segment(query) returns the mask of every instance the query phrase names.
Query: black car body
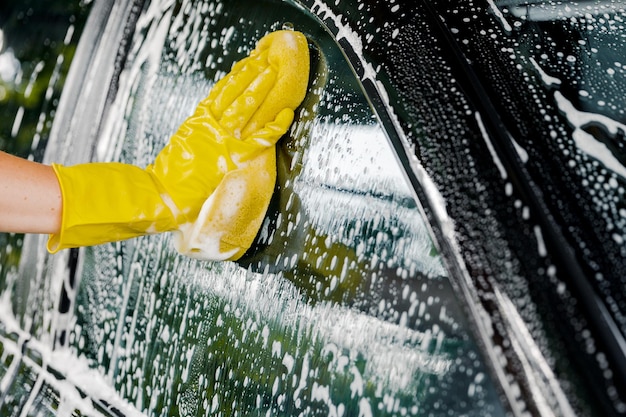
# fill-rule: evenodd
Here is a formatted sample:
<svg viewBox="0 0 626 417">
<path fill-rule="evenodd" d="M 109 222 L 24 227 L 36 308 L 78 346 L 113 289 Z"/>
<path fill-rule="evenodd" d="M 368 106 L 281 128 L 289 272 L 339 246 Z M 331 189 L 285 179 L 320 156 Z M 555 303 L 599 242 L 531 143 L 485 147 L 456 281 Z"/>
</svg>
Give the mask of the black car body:
<svg viewBox="0 0 626 417">
<path fill-rule="evenodd" d="M 605 416 L 626 414 L 626 245 L 625 177 L 626 6 L 614 1 L 520 1 L 514 0 L 424 1 L 112 1 L 94 1 L 59 103 L 44 160 L 69 164 L 91 160 L 114 160 L 146 166 L 213 83 L 270 30 L 293 27 L 309 37 L 313 59 L 311 87 L 295 123 L 278 148 L 278 182 L 272 206 L 253 248 L 237 263 L 198 262 L 177 255 L 165 234 L 50 255 L 45 254 L 43 237 L 30 236 L 24 241 L 19 272 L 3 285 L 6 307 L 1 329 L 2 415 L 83 413 L 162 416 L 239 415 L 468 415 Z"/>
</svg>

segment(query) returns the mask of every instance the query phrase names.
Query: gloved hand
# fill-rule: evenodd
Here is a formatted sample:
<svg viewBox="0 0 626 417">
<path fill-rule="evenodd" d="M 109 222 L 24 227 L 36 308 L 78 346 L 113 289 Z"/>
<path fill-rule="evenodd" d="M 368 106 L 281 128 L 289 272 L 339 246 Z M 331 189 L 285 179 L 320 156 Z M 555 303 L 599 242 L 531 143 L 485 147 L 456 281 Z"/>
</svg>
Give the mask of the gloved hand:
<svg viewBox="0 0 626 417">
<path fill-rule="evenodd" d="M 47 249 L 53 253 L 63 248 L 92 245 L 129 238 L 149 233 L 175 231 L 175 244 L 178 251 L 189 256 L 214 260 L 237 259 L 249 248 L 260 227 L 273 192 L 276 175 L 275 144 L 287 131 L 293 120 L 295 108 L 302 102 L 306 93 L 309 69 L 309 52 L 306 37 L 295 31 L 278 31 L 263 37 L 249 56 L 234 65 L 230 73 L 215 85 L 207 98 L 199 104 L 194 114 L 183 123 L 151 165 L 145 169 L 121 163 L 90 163 L 68 167 L 53 165 L 61 186 L 63 198 L 63 216 L 61 231 L 50 236 Z"/>
</svg>

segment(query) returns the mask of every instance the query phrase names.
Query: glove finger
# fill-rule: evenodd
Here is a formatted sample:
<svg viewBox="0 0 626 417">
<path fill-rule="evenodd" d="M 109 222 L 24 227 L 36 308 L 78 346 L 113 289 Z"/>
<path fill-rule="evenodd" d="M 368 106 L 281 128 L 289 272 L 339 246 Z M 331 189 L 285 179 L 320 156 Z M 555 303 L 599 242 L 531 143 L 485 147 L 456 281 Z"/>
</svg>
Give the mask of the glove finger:
<svg viewBox="0 0 626 417">
<path fill-rule="evenodd" d="M 272 89 L 276 80 L 276 74 L 273 69 L 268 68 L 258 76 L 239 97 L 237 97 L 229 107 L 224 111 L 219 123 L 237 138 L 241 138 L 241 133 L 244 128 L 260 106 L 267 101 L 271 101 L 272 97 L 267 96 Z"/>
<path fill-rule="evenodd" d="M 308 83 L 309 65 L 309 56 L 308 43 L 305 36 L 297 32 L 281 31 L 269 34 L 260 40 L 258 48 L 267 48 L 269 64 L 276 74 L 276 80 L 268 94 L 268 98 L 261 103 L 242 131 L 242 138 L 254 133 L 276 118 L 277 114 L 285 108 L 290 108 L 294 110 L 301 103 L 305 96 Z"/>
<path fill-rule="evenodd" d="M 292 109 L 287 108 L 280 111 L 275 120 L 266 124 L 263 128 L 248 136 L 245 140 L 247 142 L 256 143 L 260 145 L 268 147 L 273 145 L 286 133 L 294 119 L 294 113 Z"/>
<path fill-rule="evenodd" d="M 200 114 L 197 111 L 194 115 L 186 119 L 172 138 L 179 137 L 183 140 L 187 140 L 189 138 L 204 138 L 202 139 L 218 143 L 226 141 L 230 139 L 234 139 L 231 133 L 220 124 L 215 118 L 211 112 Z"/>
<path fill-rule="evenodd" d="M 201 104 L 201 106 L 207 106 L 219 121 L 225 110 L 230 107 L 235 100 L 266 70 L 269 65 L 267 61 L 267 52 L 252 54 L 237 63 L 228 75 L 219 80 L 212 89 L 207 98 Z"/>
<path fill-rule="evenodd" d="M 238 166 L 244 165 L 253 160 L 272 146 L 287 132 L 294 118 L 294 112 L 290 109 L 285 109 L 278 114 L 275 120 L 268 123 L 261 129 L 250 136 L 243 140 L 233 140 L 228 142 L 229 153 L 234 163 Z"/>
</svg>

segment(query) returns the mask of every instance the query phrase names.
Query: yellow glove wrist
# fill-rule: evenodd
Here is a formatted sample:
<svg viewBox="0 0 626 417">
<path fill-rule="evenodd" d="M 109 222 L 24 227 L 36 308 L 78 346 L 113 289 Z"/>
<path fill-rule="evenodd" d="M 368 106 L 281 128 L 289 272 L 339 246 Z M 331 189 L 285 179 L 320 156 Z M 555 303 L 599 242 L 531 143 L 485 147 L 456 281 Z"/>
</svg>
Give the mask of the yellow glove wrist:
<svg viewBox="0 0 626 417">
<path fill-rule="evenodd" d="M 118 163 L 90 163 L 66 167 L 54 163 L 53 168 L 59 181 L 63 198 L 63 209 L 61 229 L 59 233 L 50 235 L 47 247 L 51 253 L 67 248 L 93 245 L 130 238 L 150 233 L 159 233 L 176 229 L 177 225 L 172 212 L 162 197 L 163 192 L 150 174 L 135 166 Z"/>
</svg>

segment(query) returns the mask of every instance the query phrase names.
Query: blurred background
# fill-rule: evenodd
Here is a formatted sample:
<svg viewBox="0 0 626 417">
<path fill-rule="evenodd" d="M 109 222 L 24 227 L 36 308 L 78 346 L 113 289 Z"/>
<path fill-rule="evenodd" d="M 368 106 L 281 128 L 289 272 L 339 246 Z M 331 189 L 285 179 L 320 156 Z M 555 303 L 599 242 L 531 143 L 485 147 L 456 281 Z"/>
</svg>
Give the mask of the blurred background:
<svg viewBox="0 0 626 417">
<path fill-rule="evenodd" d="M 61 92 L 91 5 L 91 1 L 65 1 L 28 0 L 19 2 L 7 1 L 0 3 L 0 150 L 36 161 L 42 160 Z M 6 283 L 6 275 L 17 268 L 23 236 L 0 233 L 0 284 Z"/>
</svg>

